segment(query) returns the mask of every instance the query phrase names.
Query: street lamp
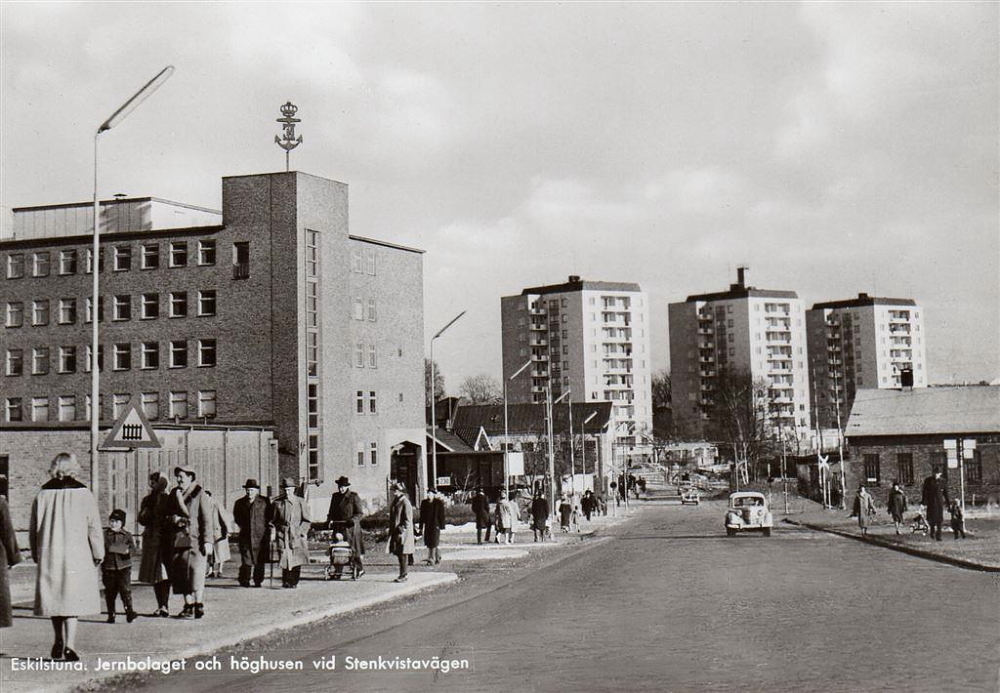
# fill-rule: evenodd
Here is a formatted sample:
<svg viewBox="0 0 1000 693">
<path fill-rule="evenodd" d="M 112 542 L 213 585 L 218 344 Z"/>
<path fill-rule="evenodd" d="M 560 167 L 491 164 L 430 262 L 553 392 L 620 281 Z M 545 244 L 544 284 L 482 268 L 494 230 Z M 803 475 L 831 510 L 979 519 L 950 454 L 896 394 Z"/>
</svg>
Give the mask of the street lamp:
<svg viewBox="0 0 1000 693">
<path fill-rule="evenodd" d="M 597 413 L 596 410 L 584 419 L 581 432 L 582 438 L 582 446 L 581 450 L 582 458 L 582 474 L 585 478 L 586 472 L 586 468 L 585 459 L 586 447 L 585 428 L 586 424 L 596 417 Z"/>
<path fill-rule="evenodd" d="M 567 402 L 569 409 L 569 425 L 570 447 L 571 475 L 571 495 L 575 496 L 575 467 L 573 445 L 572 416 L 572 403 L 569 399 Z M 553 404 L 556 404 L 571 394 L 571 389 L 567 389 Z"/>
<path fill-rule="evenodd" d="M 463 310 L 435 334 L 430 341 L 431 381 L 430 385 L 431 395 L 432 439 L 432 478 L 433 484 L 428 487 L 436 489 L 437 481 L 437 460 L 436 449 L 437 445 L 436 436 L 436 419 L 435 402 L 436 398 L 435 387 L 436 374 L 433 353 L 434 340 L 440 337 L 443 333 L 463 316 L 467 312 Z"/>
<path fill-rule="evenodd" d="M 508 459 L 509 447 L 508 416 L 508 395 L 507 393 L 508 383 L 516 377 L 532 364 L 532 360 L 530 359 L 510 376 L 504 380 L 503 387 L 504 409 L 504 491 L 505 500 L 509 498 L 509 457 Z"/>
<path fill-rule="evenodd" d="M 94 135 L 94 183 L 93 214 L 93 245 L 91 262 L 92 280 L 92 300 L 91 313 L 92 325 L 91 368 L 91 486 L 93 494 L 98 498 L 99 488 L 98 442 L 100 410 L 100 377 L 98 365 L 99 339 L 99 308 L 100 232 L 98 186 L 98 149 L 99 135 L 121 123 L 126 117 L 165 82 L 174 73 L 175 67 L 168 65 L 123 104 L 99 126 Z"/>
</svg>

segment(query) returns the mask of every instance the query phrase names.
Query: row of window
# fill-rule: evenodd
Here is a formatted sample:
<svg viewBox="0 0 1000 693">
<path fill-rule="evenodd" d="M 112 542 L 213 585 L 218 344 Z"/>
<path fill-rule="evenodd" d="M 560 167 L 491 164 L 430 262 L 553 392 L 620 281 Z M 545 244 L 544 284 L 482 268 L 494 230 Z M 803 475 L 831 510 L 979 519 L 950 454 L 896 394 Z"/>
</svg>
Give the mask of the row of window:
<svg viewBox="0 0 1000 693">
<path fill-rule="evenodd" d="M 31 277 L 47 277 L 52 273 L 54 263 L 57 274 L 64 276 L 78 274 L 80 253 L 75 248 L 56 251 L 36 251 L 27 255 L 23 253 L 8 254 L 6 275 L 9 280 L 24 277 L 26 266 L 30 265 Z M 132 270 L 135 261 L 139 269 L 150 270 L 160 268 L 160 243 L 142 243 L 134 254 L 132 245 L 111 245 L 112 270 L 116 272 Z M 197 266 L 215 266 L 217 257 L 217 247 L 215 239 L 203 239 L 192 244 Z M 167 266 L 171 268 L 186 267 L 189 263 L 189 243 L 185 241 L 167 242 Z M 92 248 L 82 250 L 85 274 L 92 271 Z M 99 252 L 99 271 L 104 271 L 103 248 Z M 234 243 L 234 264 L 237 264 L 237 255 L 241 253 L 237 248 L 241 243 Z"/>
<path fill-rule="evenodd" d="M 31 375 L 44 375 L 50 373 L 53 357 L 56 362 L 56 372 L 63 374 L 78 372 L 78 362 L 83 372 L 90 372 L 91 346 L 84 346 L 78 360 L 78 348 L 72 345 L 58 347 L 40 346 L 30 348 Z M 217 339 L 197 339 L 191 349 L 188 340 L 169 340 L 164 351 L 168 368 L 186 368 L 189 364 L 189 352 L 194 351 L 194 365 L 198 367 L 215 367 L 218 361 Z M 138 368 L 145 370 L 159 369 L 161 362 L 161 344 L 156 341 L 140 342 L 136 351 L 131 343 L 116 343 L 112 345 L 112 370 L 119 371 L 130 370 L 133 366 L 133 353 L 138 357 Z M 6 350 L 5 375 L 13 377 L 25 374 L 26 349 L 10 348 Z M 104 370 L 104 348 L 102 344 L 98 350 L 98 368 Z"/>
<path fill-rule="evenodd" d="M 912 485 L 914 481 L 914 475 L 913 454 L 908 452 L 896 453 L 896 476 L 894 481 L 904 485 Z M 865 478 L 868 483 L 878 484 L 882 482 L 881 457 L 879 453 L 865 453 L 863 458 Z M 983 478 L 981 454 L 979 450 L 975 450 L 972 459 L 963 460 L 965 483 L 977 484 L 982 482 Z M 941 451 L 932 455 L 932 468 L 939 468 L 947 473 L 945 452 Z"/>
<path fill-rule="evenodd" d="M 5 400 L 4 416 L 7 422 L 42 422 L 55 421 L 68 422 L 91 419 L 91 395 L 84 396 L 82 411 L 78 411 L 78 398 L 74 395 L 63 395 L 56 397 L 10 397 Z M 194 393 L 183 391 L 170 391 L 168 397 L 167 419 L 188 419 L 191 414 L 200 419 L 216 417 L 217 408 L 217 394 L 215 390 L 201 390 Z M 140 394 L 140 404 L 145 415 L 150 421 L 158 420 L 161 415 L 160 392 L 145 392 Z M 120 393 L 112 395 L 112 418 L 116 419 L 121 416 L 131 401 L 131 394 Z M 99 405 L 103 410 L 105 399 L 102 394 L 99 399 Z"/>
<path fill-rule="evenodd" d="M 194 292 L 195 316 L 208 317 L 217 315 L 217 290 L 202 290 Z M 160 293 L 145 293 L 138 296 L 138 318 L 142 320 L 158 319 L 161 315 Z M 187 291 L 167 292 L 167 316 L 171 318 L 186 318 L 189 313 L 189 299 Z M 133 298 L 130 294 L 112 295 L 112 321 L 131 321 L 133 314 Z M 64 298 L 56 300 L 57 324 L 76 324 L 78 317 L 77 298 Z M 31 304 L 31 326 L 44 326 L 50 323 L 53 302 L 48 299 L 36 299 Z M 5 325 L 9 328 L 23 327 L 25 320 L 25 304 L 19 300 L 6 303 L 5 316 Z M 92 298 L 84 298 L 84 323 L 90 323 L 92 319 Z M 98 320 L 104 321 L 104 300 L 99 301 Z"/>
</svg>

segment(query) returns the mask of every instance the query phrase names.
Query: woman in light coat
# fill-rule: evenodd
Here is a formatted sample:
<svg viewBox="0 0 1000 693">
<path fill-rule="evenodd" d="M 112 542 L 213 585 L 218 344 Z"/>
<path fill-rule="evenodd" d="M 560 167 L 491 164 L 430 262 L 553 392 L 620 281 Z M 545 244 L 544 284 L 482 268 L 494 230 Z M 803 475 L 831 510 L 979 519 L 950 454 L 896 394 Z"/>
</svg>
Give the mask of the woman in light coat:
<svg viewBox="0 0 1000 693">
<path fill-rule="evenodd" d="M 80 660 L 75 648 L 77 616 L 101 613 L 97 566 L 104 559 L 104 539 L 96 500 L 90 491 L 75 478 L 81 472 L 75 455 L 61 452 L 53 460 L 50 467 L 51 480 L 42 486 L 32 505 L 29 535 L 32 556 L 37 565 L 34 613 L 38 616 L 50 616 L 54 632 L 54 642 L 51 653 L 53 659 Z"/>
<path fill-rule="evenodd" d="M 149 478 L 150 493 L 142 499 L 138 516 L 139 523 L 143 525 L 141 557 L 138 580 L 153 585 L 157 606 L 154 616 L 169 617 L 168 607 L 170 588 L 170 582 L 167 570 L 167 557 L 164 537 L 167 532 L 166 519 L 168 503 L 170 499 L 167 493 L 168 483 L 167 477 L 159 472 L 153 472 Z"/>
<path fill-rule="evenodd" d="M 496 506 L 497 539 L 498 543 L 504 543 L 509 544 L 513 543 L 514 525 L 518 519 L 518 508 L 513 498 L 505 499 L 501 497 Z"/>
<path fill-rule="evenodd" d="M 208 564 L 208 577 L 223 578 L 224 563 L 231 559 L 231 549 L 229 543 L 229 535 L 235 527 L 235 523 L 233 517 L 223 505 L 222 501 L 216 502 L 211 492 L 206 490 L 205 494 L 213 500 L 214 536 L 214 549 L 212 557 Z"/>
<path fill-rule="evenodd" d="M 871 518 L 876 512 L 873 498 L 867 491 L 862 484 L 858 489 L 855 501 L 855 506 L 858 516 L 858 521 L 862 536 L 866 535 L 870 525 Z"/>
</svg>

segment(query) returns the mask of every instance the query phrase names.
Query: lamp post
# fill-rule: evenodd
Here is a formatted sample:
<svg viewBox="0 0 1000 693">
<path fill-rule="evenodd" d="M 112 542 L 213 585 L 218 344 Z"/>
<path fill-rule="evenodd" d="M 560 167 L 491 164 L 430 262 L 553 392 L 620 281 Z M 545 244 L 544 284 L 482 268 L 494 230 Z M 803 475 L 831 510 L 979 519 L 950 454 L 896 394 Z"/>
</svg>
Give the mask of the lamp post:
<svg viewBox="0 0 1000 693">
<path fill-rule="evenodd" d="M 570 447 L 571 473 L 571 494 L 575 496 L 575 481 L 574 483 L 575 471 L 573 445 L 572 420 L 572 402 L 568 399 L 567 401 L 569 408 L 569 425 Z M 553 405 L 558 403 L 571 394 L 571 389 L 569 389 L 559 396 L 553 403 Z"/>
<path fill-rule="evenodd" d="M 581 453 L 582 457 L 582 474 L 585 478 L 586 472 L 586 445 L 585 428 L 586 424 L 596 417 L 597 413 L 596 410 L 587 416 L 582 423 L 581 427 L 582 443 Z"/>
<path fill-rule="evenodd" d="M 435 403 L 436 399 L 435 386 L 436 374 L 433 353 L 434 340 L 440 337 L 443 333 L 463 316 L 467 312 L 463 310 L 435 334 L 432 338 L 430 342 L 431 380 L 430 387 L 431 393 L 432 439 L 432 484 L 428 487 L 436 489 L 437 481 L 437 460 L 436 449 L 437 445 L 436 436 L 436 416 Z"/>
<path fill-rule="evenodd" d="M 507 391 L 508 383 L 511 381 L 531 365 L 532 361 L 531 358 L 510 376 L 504 380 L 503 386 L 504 408 L 504 490 L 505 499 L 509 499 L 509 480 L 510 476 L 509 469 L 509 457 L 508 459 L 509 447 L 508 416 L 508 396 Z"/>
<path fill-rule="evenodd" d="M 137 107 L 166 81 L 173 74 L 175 67 L 168 65 L 123 104 L 99 126 L 94 135 L 94 169 L 93 224 L 93 242 L 91 263 L 92 279 L 92 303 L 91 308 L 92 330 L 91 357 L 91 458 L 90 472 L 92 493 L 99 499 L 99 468 L 98 447 L 100 411 L 100 375 L 98 366 L 100 298 L 99 290 L 100 250 L 100 231 L 98 185 L 98 144 L 100 135 L 119 124 Z"/>
</svg>

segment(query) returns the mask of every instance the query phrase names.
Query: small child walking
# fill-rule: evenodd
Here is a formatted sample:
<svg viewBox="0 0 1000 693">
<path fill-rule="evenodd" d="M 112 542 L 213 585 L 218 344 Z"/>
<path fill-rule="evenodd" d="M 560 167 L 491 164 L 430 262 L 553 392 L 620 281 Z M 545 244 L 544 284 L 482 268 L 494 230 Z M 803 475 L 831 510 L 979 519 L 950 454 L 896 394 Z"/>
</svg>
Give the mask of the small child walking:
<svg viewBox="0 0 1000 693">
<path fill-rule="evenodd" d="M 951 516 L 951 525 L 954 537 L 957 541 L 960 538 L 964 539 L 966 536 L 964 525 L 964 515 L 960 503 L 956 500 L 952 500 L 949 508 L 949 512 Z"/>
<path fill-rule="evenodd" d="M 102 566 L 102 578 L 105 590 L 105 598 L 108 612 L 107 623 L 115 623 L 116 617 L 115 610 L 117 597 L 120 593 L 128 624 L 133 622 L 138 616 L 133 607 L 131 588 L 131 557 L 138 551 L 132 534 L 123 528 L 126 518 L 126 512 L 120 509 L 116 509 L 111 512 L 109 519 L 109 528 L 104 529 L 105 556 Z"/>
</svg>

